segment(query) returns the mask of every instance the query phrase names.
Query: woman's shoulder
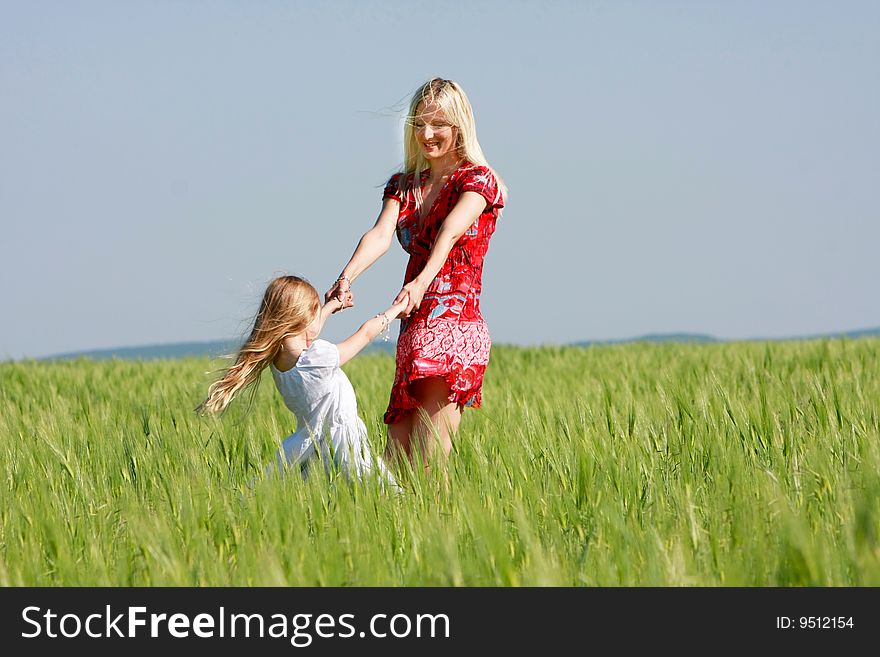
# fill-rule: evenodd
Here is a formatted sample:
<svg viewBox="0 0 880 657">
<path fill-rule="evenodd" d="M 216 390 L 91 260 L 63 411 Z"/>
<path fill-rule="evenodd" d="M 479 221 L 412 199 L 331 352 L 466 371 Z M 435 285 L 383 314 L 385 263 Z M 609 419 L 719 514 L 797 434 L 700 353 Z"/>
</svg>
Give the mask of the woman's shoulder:
<svg viewBox="0 0 880 657">
<path fill-rule="evenodd" d="M 465 161 L 460 167 L 459 171 L 466 174 L 492 174 L 492 170 L 489 166 L 473 163 L 474 162 Z"/>
<path fill-rule="evenodd" d="M 409 187 L 411 187 L 412 175 L 407 178 L 404 172 L 400 171 L 391 175 L 384 187 L 383 194 L 383 198 L 393 198 L 401 202 L 402 195 L 408 187 L 407 180 L 409 180 Z"/>
<path fill-rule="evenodd" d="M 497 184 L 497 178 L 494 171 L 488 166 L 470 163 L 465 163 L 458 171 L 459 180 L 463 182 L 468 181 L 478 181 L 486 183 Z"/>
<path fill-rule="evenodd" d="M 467 163 L 460 168 L 457 184 L 460 192 L 472 191 L 481 194 L 487 201 L 490 207 L 500 208 L 504 206 L 503 193 L 495 172 L 489 166 Z"/>
<path fill-rule="evenodd" d="M 415 182 L 415 172 L 398 171 L 392 174 L 386 183 L 386 188 L 393 186 L 393 187 L 398 188 L 398 187 L 409 188 L 413 186 Z"/>
</svg>

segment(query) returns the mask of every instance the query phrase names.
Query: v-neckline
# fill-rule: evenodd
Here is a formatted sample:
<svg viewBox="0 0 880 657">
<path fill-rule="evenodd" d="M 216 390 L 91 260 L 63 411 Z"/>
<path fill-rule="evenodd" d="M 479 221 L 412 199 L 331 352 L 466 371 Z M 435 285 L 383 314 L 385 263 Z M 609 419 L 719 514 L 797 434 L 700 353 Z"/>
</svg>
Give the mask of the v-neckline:
<svg viewBox="0 0 880 657">
<path fill-rule="evenodd" d="M 451 172 L 446 180 L 442 185 L 429 206 L 422 205 L 418 210 L 417 214 L 418 224 L 420 228 L 424 227 L 425 221 L 430 215 L 442 194 L 445 190 L 447 186 L 463 165 L 461 163 L 456 169 Z M 421 188 L 423 189 L 430 173 L 430 169 L 427 169 L 427 176 L 421 179 Z M 427 211 L 423 213 L 422 210 L 427 206 Z"/>
</svg>

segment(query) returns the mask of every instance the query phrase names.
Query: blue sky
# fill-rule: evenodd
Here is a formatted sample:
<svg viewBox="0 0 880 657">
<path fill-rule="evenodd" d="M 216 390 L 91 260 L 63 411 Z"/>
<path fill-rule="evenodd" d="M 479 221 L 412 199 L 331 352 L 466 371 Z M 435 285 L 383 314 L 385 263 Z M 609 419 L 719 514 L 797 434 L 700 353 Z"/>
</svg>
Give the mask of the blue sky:
<svg viewBox="0 0 880 657">
<path fill-rule="evenodd" d="M 490 246 L 484 277 L 483 309 L 495 343 L 542 344 L 682 331 L 708 333 L 724 338 L 777 337 L 878 326 L 880 133 L 880 4 L 871 2 L 435 2 L 0 2 L 0 219 L 5 250 L 0 263 L 0 357 L 16 358 L 103 347 L 224 338 L 242 334 L 267 280 L 279 272 L 302 274 L 324 292 L 378 213 L 382 185 L 402 160 L 400 115 L 411 92 L 435 74 L 460 81 L 473 102 L 482 149 L 510 187 L 509 201 Z M 324 337 L 342 339 L 394 297 L 402 282 L 405 257 L 397 244 L 356 283 L 357 307 L 329 321 Z"/>
</svg>

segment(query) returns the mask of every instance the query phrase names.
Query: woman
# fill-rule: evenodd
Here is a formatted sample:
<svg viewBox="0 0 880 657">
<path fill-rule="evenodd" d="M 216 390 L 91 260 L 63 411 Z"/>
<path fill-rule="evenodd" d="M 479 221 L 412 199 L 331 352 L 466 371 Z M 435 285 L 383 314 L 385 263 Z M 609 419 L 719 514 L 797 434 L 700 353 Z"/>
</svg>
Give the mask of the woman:
<svg viewBox="0 0 880 657">
<path fill-rule="evenodd" d="M 385 187 L 382 210 L 374 226 L 363 235 L 351 259 L 326 295 L 327 300 L 349 294 L 352 282 L 388 250 L 394 233 L 410 256 L 402 288 L 393 303 L 406 302 L 397 349 L 395 379 L 384 421 L 389 427 L 387 458 L 403 453 L 411 458 L 414 445 L 426 456 L 447 457 L 465 407 L 480 407 L 482 379 L 489 358 L 490 338 L 479 308 L 483 259 L 505 198 L 503 185 L 488 164 L 477 141 L 472 108 L 463 90 L 454 81 L 435 78 L 424 84 L 412 97 L 404 130 L 405 161 L 403 171 L 392 176 Z"/>
</svg>

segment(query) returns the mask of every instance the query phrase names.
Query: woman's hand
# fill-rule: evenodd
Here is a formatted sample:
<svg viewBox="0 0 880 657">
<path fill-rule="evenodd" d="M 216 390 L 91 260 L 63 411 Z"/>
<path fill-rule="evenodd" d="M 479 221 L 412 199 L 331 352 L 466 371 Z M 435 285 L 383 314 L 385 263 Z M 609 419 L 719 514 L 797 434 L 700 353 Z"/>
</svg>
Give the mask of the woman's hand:
<svg viewBox="0 0 880 657">
<path fill-rule="evenodd" d="M 344 297 L 341 301 L 338 297 L 334 297 L 327 302 L 327 305 L 332 305 L 331 315 L 346 308 L 350 308 L 354 305 L 353 298 L 353 294 L 349 291 L 342 296 Z"/>
<path fill-rule="evenodd" d="M 418 309 L 423 299 L 427 286 L 419 281 L 418 277 L 404 286 L 394 300 L 392 304 L 397 304 L 406 301 L 406 305 L 400 316 L 407 317 Z"/>
<path fill-rule="evenodd" d="M 343 308 L 351 307 L 354 305 L 353 294 L 351 291 L 351 284 L 348 278 L 343 276 L 336 280 L 334 284 L 324 295 L 326 304 L 332 299 L 337 299 L 343 303 Z"/>
</svg>

